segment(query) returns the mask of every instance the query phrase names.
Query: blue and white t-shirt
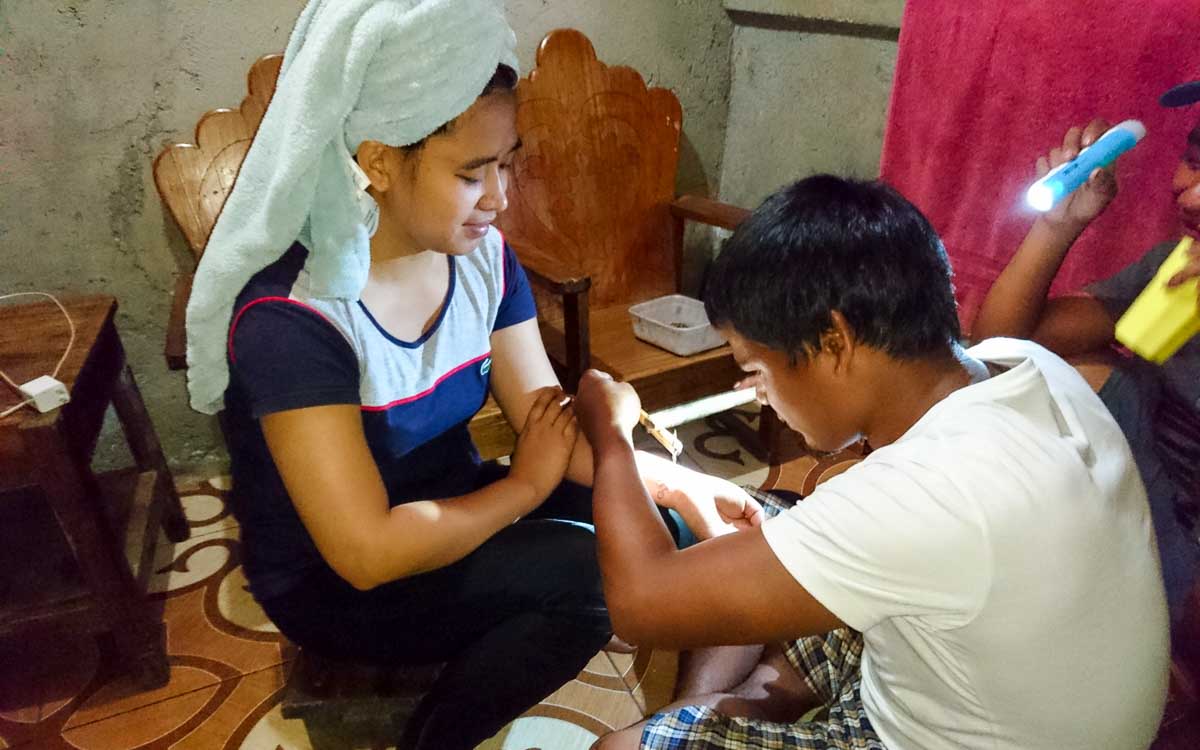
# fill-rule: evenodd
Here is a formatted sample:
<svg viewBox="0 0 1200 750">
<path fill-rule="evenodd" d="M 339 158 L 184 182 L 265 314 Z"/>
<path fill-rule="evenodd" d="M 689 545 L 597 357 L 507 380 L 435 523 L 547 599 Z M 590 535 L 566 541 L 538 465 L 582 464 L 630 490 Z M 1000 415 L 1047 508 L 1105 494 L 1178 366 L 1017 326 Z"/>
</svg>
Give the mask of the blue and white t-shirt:
<svg viewBox="0 0 1200 750">
<path fill-rule="evenodd" d="M 237 298 L 229 340 L 230 381 L 223 420 L 233 464 L 233 508 L 242 529 L 244 567 L 252 590 L 260 599 L 280 595 L 299 583 L 307 571 L 324 563 L 296 513 L 267 448 L 258 420 L 269 413 L 320 405 L 357 404 L 361 410 L 365 435 L 393 505 L 418 499 L 457 496 L 476 489 L 479 459 L 466 425 L 487 398 L 491 360 L 490 337 L 494 331 L 534 318 L 535 307 L 525 274 L 498 231 L 492 229 L 476 251 L 464 256 L 446 256 L 450 282 L 438 319 L 418 341 L 401 341 L 384 330 L 360 301 L 318 298 L 309 294 L 309 277 L 303 269 L 308 249 L 296 243 L 279 260 L 256 275 Z"/>
</svg>

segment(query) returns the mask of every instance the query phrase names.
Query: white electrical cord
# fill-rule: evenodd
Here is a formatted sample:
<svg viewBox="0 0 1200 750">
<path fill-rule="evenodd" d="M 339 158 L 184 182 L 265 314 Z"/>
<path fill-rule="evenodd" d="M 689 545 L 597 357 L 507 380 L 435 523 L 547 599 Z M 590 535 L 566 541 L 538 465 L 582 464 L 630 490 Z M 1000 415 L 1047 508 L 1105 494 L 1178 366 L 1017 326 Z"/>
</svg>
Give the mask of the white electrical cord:
<svg viewBox="0 0 1200 750">
<path fill-rule="evenodd" d="M 55 303 L 63 314 L 67 321 L 70 333 L 70 337 L 66 349 L 57 364 L 51 377 L 56 379 L 64 363 L 74 344 L 76 335 L 74 323 L 66 309 L 58 299 L 49 293 L 41 292 L 23 292 L 0 295 L 0 301 L 20 297 L 31 296 L 46 297 Z M 11 407 L 0 413 L 0 418 L 6 417 L 34 401 L 35 399 L 29 398 Z M 2 371 L 0 371 L 0 378 L 20 393 L 24 393 L 19 386 Z"/>
</svg>

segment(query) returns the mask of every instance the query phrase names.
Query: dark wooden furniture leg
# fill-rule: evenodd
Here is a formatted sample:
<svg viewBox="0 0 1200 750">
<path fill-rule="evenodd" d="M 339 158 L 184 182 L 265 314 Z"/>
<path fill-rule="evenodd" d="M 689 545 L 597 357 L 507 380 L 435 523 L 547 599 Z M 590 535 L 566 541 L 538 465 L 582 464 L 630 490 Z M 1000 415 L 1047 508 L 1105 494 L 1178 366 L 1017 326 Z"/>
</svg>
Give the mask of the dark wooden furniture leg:
<svg viewBox="0 0 1200 750">
<path fill-rule="evenodd" d="M 139 471 L 153 471 L 159 476 L 169 479 L 171 475 L 155 431 L 130 368 L 127 364 L 119 375 L 113 391 L 112 402 L 119 418 Z M 190 530 L 178 493 L 172 481 L 158 482 L 162 496 L 156 497 L 155 502 L 163 502 L 163 528 L 169 540 L 177 543 L 189 538 Z"/>
<path fill-rule="evenodd" d="M 127 564 L 120 554 L 124 547 L 99 505 L 98 488 L 89 471 L 78 469 L 81 463 L 68 454 L 70 442 L 59 433 L 61 423 L 27 427 L 22 437 L 32 454 L 40 456 L 37 465 L 38 480 L 63 532 L 75 555 L 82 575 L 94 598 L 97 618 L 111 630 L 119 656 L 133 670 L 140 686 L 149 688 L 164 685 L 169 677 L 162 624 L 151 617 Z"/>
</svg>

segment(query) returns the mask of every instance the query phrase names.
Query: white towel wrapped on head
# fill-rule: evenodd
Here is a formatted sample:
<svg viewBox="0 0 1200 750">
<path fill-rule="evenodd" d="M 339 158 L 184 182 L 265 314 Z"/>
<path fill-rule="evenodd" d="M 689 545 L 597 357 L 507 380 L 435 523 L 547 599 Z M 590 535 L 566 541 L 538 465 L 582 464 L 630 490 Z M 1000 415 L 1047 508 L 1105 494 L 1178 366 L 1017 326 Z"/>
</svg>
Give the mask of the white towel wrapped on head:
<svg viewBox="0 0 1200 750">
<path fill-rule="evenodd" d="M 193 409 L 210 414 L 221 410 L 228 381 L 226 342 L 235 299 L 253 275 L 279 258 L 299 238 L 310 251 L 306 267 L 318 296 L 357 299 L 367 280 L 371 251 L 350 161 L 359 144 L 368 139 L 399 147 L 416 143 L 470 108 L 501 63 L 516 71 L 515 36 L 496 0 L 311 0 L 301 14 L 289 40 L 276 90 L 198 267 L 187 312 L 189 387 Z"/>
</svg>

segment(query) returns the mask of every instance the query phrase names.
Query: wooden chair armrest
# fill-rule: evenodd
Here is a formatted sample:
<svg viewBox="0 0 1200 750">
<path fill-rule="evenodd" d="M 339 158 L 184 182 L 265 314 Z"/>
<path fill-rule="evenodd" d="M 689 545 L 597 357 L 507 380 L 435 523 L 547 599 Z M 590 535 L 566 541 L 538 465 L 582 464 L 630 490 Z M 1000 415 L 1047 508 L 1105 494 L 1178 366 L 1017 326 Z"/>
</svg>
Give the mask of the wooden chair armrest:
<svg viewBox="0 0 1200 750">
<path fill-rule="evenodd" d="M 570 392 L 574 391 L 582 374 L 590 365 L 589 296 L 588 291 L 591 286 L 591 277 L 574 271 L 560 262 L 543 256 L 535 259 L 519 258 L 525 271 L 532 283 L 561 298 L 563 318 L 561 332 L 555 330 L 555 326 L 543 323 L 540 327 L 544 344 L 553 362 L 557 362 L 563 386 Z"/>
<path fill-rule="evenodd" d="M 670 205 L 670 209 L 673 216 L 681 219 L 697 221 L 706 224 L 730 230 L 736 229 L 751 213 L 747 209 L 696 195 L 680 195 Z"/>
<path fill-rule="evenodd" d="M 167 327 L 164 351 L 168 369 L 173 370 L 181 370 L 187 368 L 186 311 L 193 280 L 193 273 L 184 273 L 177 278 L 170 316 Z"/>
<path fill-rule="evenodd" d="M 520 258 L 521 264 L 530 280 L 534 283 L 550 292 L 561 295 L 573 294 L 587 291 L 591 285 L 591 277 L 578 272 L 558 262 L 544 257 L 533 259 Z"/>
</svg>

